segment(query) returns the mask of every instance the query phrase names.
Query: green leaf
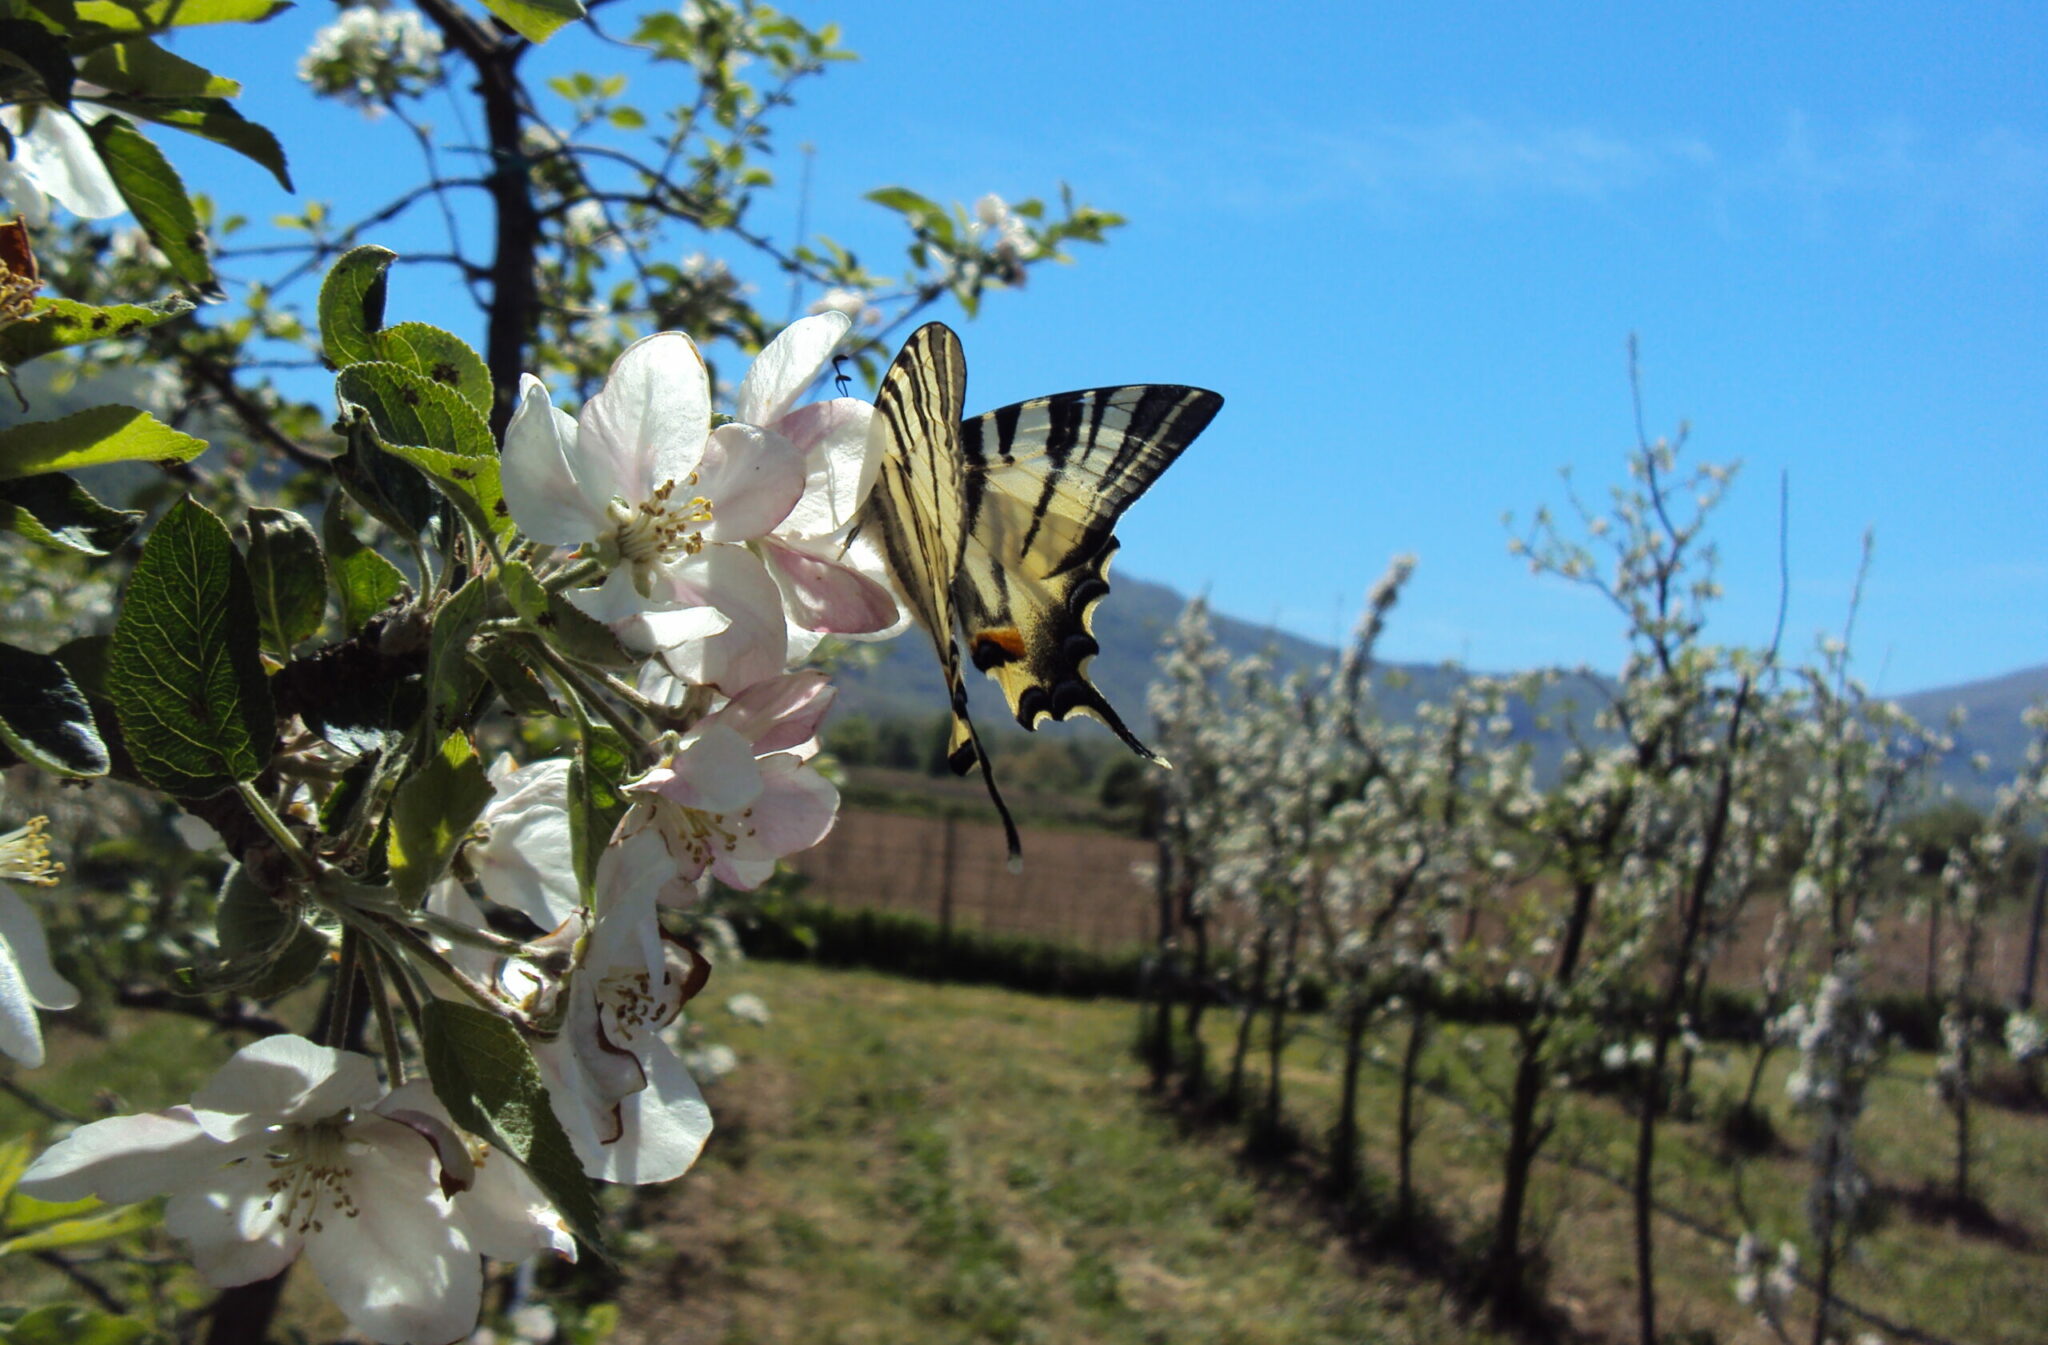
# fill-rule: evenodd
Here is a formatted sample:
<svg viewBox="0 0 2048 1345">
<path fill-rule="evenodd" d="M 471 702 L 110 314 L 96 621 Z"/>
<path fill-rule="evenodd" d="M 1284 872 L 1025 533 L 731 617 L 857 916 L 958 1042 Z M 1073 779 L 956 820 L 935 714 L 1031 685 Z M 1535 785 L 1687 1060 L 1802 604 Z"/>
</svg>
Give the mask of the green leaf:
<svg viewBox="0 0 2048 1345">
<path fill-rule="evenodd" d="M 944 213 L 934 201 L 904 187 L 886 187 L 867 192 L 865 199 L 921 221 L 924 217 Z"/>
<path fill-rule="evenodd" d="M 340 370 L 356 363 L 383 358 L 374 338 L 382 324 L 387 293 L 387 270 L 398 254 L 377 246 L 362 246 L 351 250 L 337 261 L 324 279 L 317 304 L 322 341 L 328 360 Z"/>
<path fill-rule="evenodd" d="M 464 733 L 452 732 L 443 740 L 438 751 L 407 776 L 397 789 L 392 809 L 388 854 L 390 885 L 411 907 L 419 907 L 429 887 L 438 880 L 494 792 L 482 761 Z"/>
<path fill-rule="evenodd" d="M 501 588 L 525 625 L 569 657 L 599 666 L 632 668 L 645 660 L 625 649 L 607 626 L 587 615 L 558 593 L 549 591 L 523 562 L 511 561 L 500 568 Z"/>
<path fill-rule="evenodd" d="M 583 749 L 572 763 L 567 783 L 572 856 L 585 900 L 590 900 L 599 859 L 629 804 L 623 785 L 637 773 L 631 750 L 621 735 L 607 726 L 592 724 L 583 733 Z"/>
<path fill-rule="evenodd" d="M 505 542 L 515 528 L 503 495 L 498 458 L 464 456 L 437 449 L 407 445 L 385 445 L 387 452 L 421 469 L 441 487 L 442 493 L 458 507 L 468 522 L 482 534 Z"/>
<path fill-rule="evenodd" d="M 109 768 L 107 749 L 98 732 L 86 699 L 58 659 L 0 642 L 0 741 L 20 759 L 53 774 L 72 777 L 92 777 L 106 774 Z"/>
<path fill-rule="evenodd" d="M 255 777 L 269 761 L 275 736 L 272 701 L 259 659 L 257 613 L 244 564 L 220 519 L 188 497 L 176 504 L 153 529 L 130 579 L 109 650 L 107 689 L 127 748 L 141 777 L 161 790 L 179 797 L 206 797 Z"/>
<path fill-rule="evenodd" d="M 472 656 L 501 695 L 510 711 L 518 715 L 551 717 L 561 714 L 546 685 L 527 663 L 523 655 L 522 642 L 516 635 L 493 632 L 479 636 L 472 647 Z"/>
<path fill-rule="evenodd" d="M 58 419 L 19 425 L 0 432 L 0 480 L 128 461 L 152 461 L 165 464 L 186 462 L 206 449 L 206 442 L 166 426 L 147 412 L 118 404 L 105 404 Z"/>
<path fill-rule="evenodd" d="M 144 120 L 175 128 L 234 150 L 269 171 L 285 192 L 294 191 L 282 145 L 270 130 L 243 117 L 230 103 L 217 96 L 156 97 L 140 98 L 109 95 L 94 100 L 106 106 Z"/>
<path fill-rule="evenodd" d="M 225 299 L 208 260 L 206 239 L 181 179 L 159 149 L 123 117 L 108 114 L 89 129 L 102 163 L 130 211 L 169 263 L 173 274 L 209 302 Z"/>
<path fill-rule="evenodd" d="M 426 1066 L 436 1095 L 455 1123 L 520 1161 L 579 1238 L 595 1254 L 606 1257 L 600 1229 L 600 1213 L 588 1178 L 550 1105 L 547 1088 L 525 1038 L 508 1022 L 479 1008 L 446 1000 L 430 1000 L 424 1009 L 421 1034 Z"/>
<path fill-rule="evenodd" d="M 233 990 L 259 1000 L 273 999 L 304 983 L 326 959 L 330 946 L 328 939 L 306 923 L 299 905 L 285 906 L 261 888 L 240 864 L 232 866 L 222 884 L 215 917 L 220 959 L 216 965 L 198 970 L 193 977 L 197 989 L 208 991 Z"/>
<path fill-rule="evenodd" d="M 487 600 L 487 586 L 483 579 L 471 579 L 435 612 L 429 647 L 427 683 L 431 697 L 430 720 L 434 733 L 445 734 L 469 728 L 465 721 L 483 677 L 468 656 L 468 643 L 484 616 Z"/>
<path fill-rule="evenodd" d="M 337 396 L 345 403 L 359 405 L 368 410 L 379 437 L 386 446 L 414 446 L 432 448 L 464 457 L 497 459 L 496 445 L 483 411 L 470 404 L 459 392 L 397 362 L 381 361 L 355 363 L 342 370 L 336 378 Z"/>
<path fill-rule="evenodd" d="M 145 517 L 143 512 L 113 509 L 94 498 L 66 474 L 53 472 L 0 482 L 0 529 L 10 530 L 39 543 L 94 556 L 107 555 L 127 541 Z"/>
<path fill-rule="evenodd" d="M 469 345 L 451 333 L 423 322 L 403 322 L 375 333 L 376 358 L 399 364 L 459 393 L 478 412 L 488 418 L 493 406 L 493 387 L 486 363 Z"/>
<path fill-rule="evenodd" d="M 238 22 L 260 22 L 290 7 L 290 0 L 79 0 L 75 12 L 78 19 L 119 31 L 154 32 L 176 27 Z"/>
<path fill-rule="evenodd" d="M 522 37 L 534 43 L 543 43 L 564 25 L 582 18 L 587 11 L 578 0 L 484 0 L 485 7 Z"/>
<path fill-rule="evenodd" d="M 151 1204 L 142 1204 L 52 1223 L 32 1231 L 0 1242 L 0 1258 L 10 1254 L 70 1247 L 105 1241 L 155 1226 L 160 1220 L 160 1212 Z"/>
<path fill-rule="evenodd" d="M 7 1226 L 18 1227 L 34 1221 L 14 1217 L 14 1203 L 10 1199 L 21 1176 L 34 1156 L 35 1144 L 29 1135 L 23 1134 L 0 1143 L 0 1204 L 7 1207 Z M 88 1208 L 96 1207 L 99 1201 L 89 1198 Z"/>
<path fill-rule="evenodd" d="M 438 496 L 430 481 L 415 468 L 389 453 L 381 446 L 369 409 L 358 406 L 348 409 L 341 425 L 349 447 L 332 461 L 337 481 L 345 491 L 380 521 L 404 537 L 416 539 L 432 525 L 438 516 Z"/>
<path fill-rule="evenodd" d="M 318 632 L 324 620 L 327 576 L 319 542 L 307 520 L 290 510 L 256 506 L 248 510 L 248 564 L 251 583 L 262 625 L 264 647 L 284 658 L 293 648 Z"/>
<path fill-rule="evenodd" d="M 131 334 L 193 311 L 194 304 L 183 296 L 173 296 L 148 304 L 122 304 L 95 306 L 67 299 L 45 297 L 36 301 L 27 319 L 0 327 L 0 364 L 11 368 L 49 351 Z"/>
<path fill-rule="evenodd" d="M 12 59 L 7 63 L 34 72 L 53 103 L 69 105 L 77 74 L 65 42 L 58 35 L 42 25 L 26 19 L 13 17 L 14 9 L 8 6 L 9 17 L 0 20 L 0 50 L 5 50 Z"/>
<path fill-rule="evenodd" d="M 452 388 L 397 363 L 378 361 L 351 365 L 336 377 L 337 394 L 344 404 L 362 407 L 368 414 L 383 451 L 424 471 L 482 535 L 504 539 L 514 527 L 503 495 L 495 443 L 484 415 Z"/>
<path fill-rule="evenodd" d="M 215 75 L 201 67 L 174 54 L 146 36 L 107 45 L 87 54 L 78 64 L 78 74 L 91 83 L 121 96 L 166 98 L 191 97 L 231 98 L 239 95 L 243 88 L 237 81 Z"/>
<path fill-rule="evenodd" d="M 403 574 L 393 563 L 357 538 L 349 525 L 340 497 L 330 498 L 322 520 L 328 567 L 340 600 L 344 626 L 350 635 L 360 630 L 370 618 L 386 610 L 408 587 Z"/>
<path fill-rule="evenodd" d="M 0 1345 L 131 1345 L 153 1333 L 147 1324 L 134 1318 L 116 1316 L 72 1304 L 59 1304 L 30 1310 L 0 1331 Z"/>
</svg>

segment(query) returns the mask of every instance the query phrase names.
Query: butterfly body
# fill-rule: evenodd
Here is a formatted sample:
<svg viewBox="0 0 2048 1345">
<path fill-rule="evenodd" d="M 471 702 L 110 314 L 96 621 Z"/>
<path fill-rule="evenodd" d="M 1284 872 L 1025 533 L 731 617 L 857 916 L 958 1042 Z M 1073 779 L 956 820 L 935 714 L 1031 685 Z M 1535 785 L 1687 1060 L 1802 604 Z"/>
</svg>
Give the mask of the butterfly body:
<svg viewBox="0 0 2048 1345">
<path fill-rule="evenodd" d="M 1109 591 L 1107 569 L 1118 545 L 1112 531 L 1119 516 L 1208 424 L 1223 402 L 1215 392 L 1173 385 L 1133 385 L 1057 393 L 963 420 L 965 363 L 956 335 L 935 322 L 912 334 L 882 380 L 873 425 L 881 456 L 875 488 L 864 507 L 857 531 L 874 536 L 901 592 L 933 641 L 947 683 L 953 718 L 948 760 L 958 774 L 978 766 L 1005 824 L 1013 858 L 1020 845 L 967 709 L 962 655 L 998 683 L 1017 721 L 1027 729 L 1077 713 L 1098 719 L 1139 755 L 1156 760 L 1087 677 L 1087 665 L 1100 651 L 1091 626 L 1095 607 Z"/>
</svg>

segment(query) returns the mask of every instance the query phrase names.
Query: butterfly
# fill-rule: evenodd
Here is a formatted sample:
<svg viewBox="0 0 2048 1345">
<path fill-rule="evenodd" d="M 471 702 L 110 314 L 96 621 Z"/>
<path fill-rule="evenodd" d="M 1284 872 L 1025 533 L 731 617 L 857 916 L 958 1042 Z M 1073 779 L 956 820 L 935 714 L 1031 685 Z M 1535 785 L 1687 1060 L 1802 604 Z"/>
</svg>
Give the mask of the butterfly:
<svg viewBox="0 0 2048 1345">
<path fill-rule="evenodd" d="M 1013 870 L 1020 864 L 1020 839 L 968 710 L 962 653 L 996 682 L 1023 728 L 1078 713 L 1101 721 L 1140 757 L 1156 761 L 1087 676 L 1086 665 L 1101 650 L 1092 632 L 1093 609 L 1110 590 L 1105 573 L 1118 544 L 1112 532 L 1117 520 L 1215 416 L 1224 400 L 1215 392 L 1175 385 L 1135 385 L 1089 389 L 1037 398 L 963 420 L 966 368 L 959 338 L 936 321 L 915 331 L 895 357 L 878 390 L 871 430 L 880 459 L 876 482 L 852 531 L 873 537 L 909 608 L 934 643 L 950 698 L 949 764 L 962 776 L 977 765 L 1003 822 Z"/>
</svg>

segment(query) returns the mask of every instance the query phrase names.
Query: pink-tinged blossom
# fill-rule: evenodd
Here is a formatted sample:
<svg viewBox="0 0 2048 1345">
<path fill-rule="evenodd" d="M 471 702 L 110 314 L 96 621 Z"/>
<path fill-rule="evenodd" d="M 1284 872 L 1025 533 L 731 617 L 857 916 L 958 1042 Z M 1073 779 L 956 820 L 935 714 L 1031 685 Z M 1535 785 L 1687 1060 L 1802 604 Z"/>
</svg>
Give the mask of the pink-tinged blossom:
<svg viewBox="0 0 2048 1345">
<path fill-rule="evenodd" d="M 10 888 L 0 885 L 0 1052 L 33 1069 L 44 1064 L 45 1052 L 37 1009 L 68 1009 L 78 1004 L 80 991 L 57 972 L 38 918 L 27 902 Z M 0 837 L 0 878 L 40 886 L 53 885 L 62 867 L 49 859 L 45 817 L 36 817 L 23 827 Z"/>
<path fill-rule="evenodd" d="M 761 352 L 743 380 L 737 396 L 736 420 L 780 434 L 804 455 L 804 491 L 789 514 L 756 544 L 779 589 L 798 658 L 824 634 L 878 637 L 899 630 L 907 620 L 886 580 L 881 558 L 865 542 L 849 543 L 850 528 L 876 477 L 880 461 L 868 441 L 873 405 L 855 398 L 840 397 L 799 406 L 795 402 L 822 373 L 851 324 L 845 312 L 827 311 L 792 323 Z"/>
<path fill-rule="evenodd" d="M 782 433 L 738 422 L 711 429 L 710 382 L 701 356 L 687 335 L 667 331 L 638 341 L 619 356 L 601 389 L 573 419 L 553 406 L 544 387 L 530 375 L 522 379 L 520 403 L 507 430 L 502 460 L 505 497 L 516 523 L 536 543 L 580 547 L 609 571 L 600 587 L 570 591 L 569 599 L 644 653 L 704 645 L 693 671 L 730 695 L 760 668 L 784 666 L 783 631 L 753 610 L 777 598 L 759 558 L 744 547 L 782 523 L 805 490 L 804 456 Z"/>
<path fill-rule="evenodd" d="M 353 1328 L 378 1341 L 441 1345 L 474 1328 L 481 1297 L 480 1249 L 521 1254 L 556 1241 L 560 1222 L 551 1212 L 480 1210 L 481 1239 L 472 1230 L 461 1193 L 476 1176 L 475 1161 L 423 1083 L 382 1096 L 372 1060 L 292 1036 L 275 1036 L 243 1048 L 195 1093 L 191 1105 L 101 1121 L 79 1128 L 40 1157 L 25 1173 L 18 1189 L 39 1199 L 68 1202 L 90 1195 L 115 1204 L 166 1195 L 165 1227 L 187 1246 L 199 1271 L 217 1288 L 249 1283 L 276 1275 L 303 1253 Z"/>
<path fill-rule="evenodd" d="M 839 801 L 836 787 L 812 766 L 815 735 L 835 693 L 821 672 L 792 673 L 757 685 L 713 712 L 682 738 L 669 760 L 628 787 L 637 803 L 621 825 L 613 845 L 650 870 L 666 863 L 673 878 L 663 886 L 664 900 L 673 903 L 694 896 L 693 886 L 707 871 L 726 885 L 748 891 L 770 878 L 780 858 L 815 845 L 832 829 Z"/>
</svg>

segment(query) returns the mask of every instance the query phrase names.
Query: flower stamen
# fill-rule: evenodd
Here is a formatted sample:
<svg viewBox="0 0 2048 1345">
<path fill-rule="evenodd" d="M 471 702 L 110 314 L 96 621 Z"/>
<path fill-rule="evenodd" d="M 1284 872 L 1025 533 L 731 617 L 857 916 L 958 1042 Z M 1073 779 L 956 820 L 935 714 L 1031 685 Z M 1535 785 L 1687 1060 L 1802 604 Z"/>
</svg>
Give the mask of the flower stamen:
<svg viewBox="0 0 2048 1345">
<path fill-rule="evenodd" d="M 53 886 L 64 869 L 62 864 L 51 860 L 47 835 L 48 821 L 47 816 L 35 816 L 24 826 L 0 838 L 0 878 L 41 886 Z"/>
</svg>

